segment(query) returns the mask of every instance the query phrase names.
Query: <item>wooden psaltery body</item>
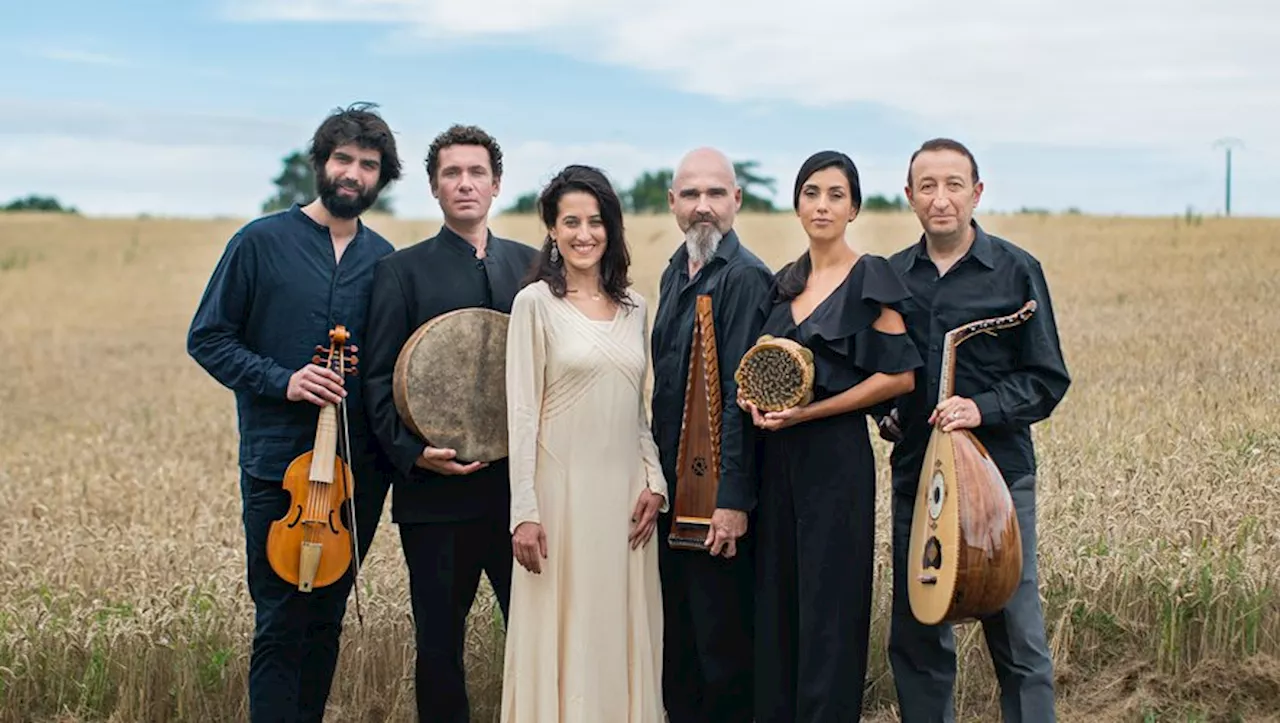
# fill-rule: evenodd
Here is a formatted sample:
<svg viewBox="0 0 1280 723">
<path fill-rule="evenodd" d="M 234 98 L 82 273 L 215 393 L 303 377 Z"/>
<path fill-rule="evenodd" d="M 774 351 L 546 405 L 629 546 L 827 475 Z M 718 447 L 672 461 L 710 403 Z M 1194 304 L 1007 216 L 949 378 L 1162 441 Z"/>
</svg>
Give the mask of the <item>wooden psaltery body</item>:
<svg viewBox="0 0 1280 723">
<path fill-rule="evenodd" d="M 1016 513 L 1005 479 L 980 441 L 966 428 L 943 432 L 944 419 L 939 419 L 931 433 L 919 478 L 907 559 L 907 585 L 911 610 L 916 619 L 925 624 L 967 622 L 1001 611 L 1016 589 L 1022 576 L 1022 544 Z M 1036 303 L 1031 300 L 1016 313 L 1004 317 L 975 321 L 946 334 L 939 402 L 951 397 L 954 387 L 955 347 L 974 335 L 1021 324 L 1035 311 Z"/>
<path fill-rule="evenodd" d="M 698 295 L 696 309 L 676 469 L 676 490 L 673 505 L 673 522 L 667 543 L 674 549 L 704 550 L 712 515 L 716 507 L 720 467 L 722 402 L 711 298 L 707 295 Z"/>
</svg>

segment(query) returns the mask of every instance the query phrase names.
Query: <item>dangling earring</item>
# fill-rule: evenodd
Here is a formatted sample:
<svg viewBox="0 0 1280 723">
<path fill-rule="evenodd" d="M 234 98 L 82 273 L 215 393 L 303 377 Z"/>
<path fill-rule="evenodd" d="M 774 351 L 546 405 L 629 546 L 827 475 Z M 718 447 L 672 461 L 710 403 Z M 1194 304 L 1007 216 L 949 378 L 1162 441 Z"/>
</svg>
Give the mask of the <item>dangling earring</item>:
<svg viewBox="0 0 1280 723">
<path fill-rule="evenodd" d="M 553 241 L 551 246 L 550 255 L 550 259 L 553 264 L 558 264 L 560 256 L 557 245 Z"/>
</svg>

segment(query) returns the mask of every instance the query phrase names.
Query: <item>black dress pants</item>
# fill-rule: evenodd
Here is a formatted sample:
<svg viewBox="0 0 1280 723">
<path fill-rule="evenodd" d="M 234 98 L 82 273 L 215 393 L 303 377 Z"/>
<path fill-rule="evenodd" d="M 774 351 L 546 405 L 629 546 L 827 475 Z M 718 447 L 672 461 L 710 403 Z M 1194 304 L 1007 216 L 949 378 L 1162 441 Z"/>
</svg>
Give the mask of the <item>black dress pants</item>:
<svg viewBox="0 0 1280 723">
<path fill-rule="evenodd" d="M 505 622 L 508 616 L 513 559 L 511 538 L 506 515 L 493 515 L 472 520 L 398 525 L 408 570 L 416 639 L 415 688 L 419 722 L 468 723 L 470 716 L 463 657 L 467 617 L 475 599 L 481 572 L 486 574 L 497 597 Z"/>
<path fill-rule="evenodd" d="M 750 723 L 752 719 L 754 674 L 752 632 L 753 624 L 754 546 L 752 530 L 739 541 L 735 558 L 714 557 L 706 552 L 674 550 L 666 543 L 671 524 L 671 514 L 662 514 L 657 528 L 664 612 L 663 695 L 669 723 Z"/>
</svg>

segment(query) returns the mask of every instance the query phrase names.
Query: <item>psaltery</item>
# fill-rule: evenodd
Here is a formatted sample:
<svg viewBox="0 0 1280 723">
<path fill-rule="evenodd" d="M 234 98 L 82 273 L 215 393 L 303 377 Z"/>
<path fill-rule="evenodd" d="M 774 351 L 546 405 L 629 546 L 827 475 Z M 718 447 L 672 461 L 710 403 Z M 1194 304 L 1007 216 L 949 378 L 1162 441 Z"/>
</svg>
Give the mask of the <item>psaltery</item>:
<svg viewBox="0 0 1280 723">
<path fill-rule="evenodd" d="M 908 592 L 912 613 L 922 624 L 955 623 L 977 619 L 1001 610 L 1017 588 L 1022 572 L 1022 545 L 1016 514 L 1006 481 L 981 442 L 967 428 L 943 432 L 944 420 L 939 418 L 931 432 L 919 478 L 907 559 Z M 1037 306 L 1033 299 L 1013 314 L 970 322 L 945 334 L 938 403 L 953 395 L 957 346 L 977 335 L 1018 326 L 1031 317 Z"/>
<path fill-rule="evenodd" d="M 720 471 L 722 403 L 711 296 L 703 294 L 696 298 L 696 308 L 677 458 L 675 497 L 673 507 L 673 522 L 667 541 L 673 549 L 706 550 L 705 544 L 716 503 Z"/>
<path fill-rule="evenodd" d="M 441 314 L 421 324 L 400 348 L 393 372 L 393 400 L 401 420 L 417 436 L 434 447 L 454 449 L 458 463 L 491 462 L 508 456 L 508 440 L 505 375 L 507 328 L 510 315 L 492 309 L 468 307 Z"/>
</svg>

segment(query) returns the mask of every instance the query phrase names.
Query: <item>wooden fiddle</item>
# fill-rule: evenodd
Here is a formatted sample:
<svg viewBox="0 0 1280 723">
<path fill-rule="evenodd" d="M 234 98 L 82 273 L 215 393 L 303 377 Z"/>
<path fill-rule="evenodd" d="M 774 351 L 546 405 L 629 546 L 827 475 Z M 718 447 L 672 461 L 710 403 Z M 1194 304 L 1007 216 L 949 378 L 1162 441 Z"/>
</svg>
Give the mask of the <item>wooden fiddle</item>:
<svg viewBox="0 0 1280 723">
<path fill-rule="evenodd" d="M 697 297 L 682 424 L 677 456 L 675 494 L 672 525 L 667 541 L 672 549 L 707 550 L 706 541 L 717 498 L 720 468 L 722 402 L 711 296 L 704 294 Z"/>
<path fill-rule="evenodd" d="M 941 431 L 946 420 L 938 419 L 931 433 L 919 478 L 907 560 L 907 583 L 912 614 L 923 624 L 968 622 L 1001 610 L 1019 585 L 1022 569 L 1022 543 L 1016 513 L 1006 481 L 983 445 L 968 429 Z M 956 347 L 976 335 L 1021 325 L 1035 312 L 1037 302 L 1030 300 L 1017 312 L 1006 316 L 974 321 L 951 330 L 945 336 L 938 403 L 954 395 Z"/>
<path fill-rule="evenodd" d="M 346 572 L 353 559 L 353 531 L 347 526 L 355 524 L 353 494 L 355 481 L 349 462 L 350 458 L 345 399 L 337 404 L 329 403 L 320 408 L 313 449 L 296 457 L 287 468 L 282 486 L 291 496 L 290 506 L 285 515 L 271 524 L 267 541 L 267 554 L 271 566 L 280 577 L 304 592 L 332 584 Z M 348 355 L 349 332 L 339 324 L 329 332 L 330 342 L 328 349 L 318 346 L 313 363 L 326 367 L 342 377 L 356 374 L 356 357 Z M 339 411 L 341 415 L 342 436 L 339 435 Z M 344 520 L 344 505 L 348 514 Z"/>
</svg>

